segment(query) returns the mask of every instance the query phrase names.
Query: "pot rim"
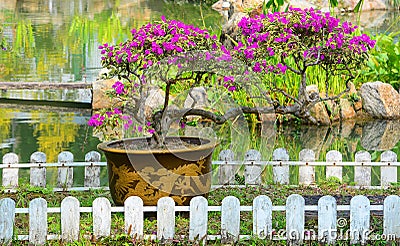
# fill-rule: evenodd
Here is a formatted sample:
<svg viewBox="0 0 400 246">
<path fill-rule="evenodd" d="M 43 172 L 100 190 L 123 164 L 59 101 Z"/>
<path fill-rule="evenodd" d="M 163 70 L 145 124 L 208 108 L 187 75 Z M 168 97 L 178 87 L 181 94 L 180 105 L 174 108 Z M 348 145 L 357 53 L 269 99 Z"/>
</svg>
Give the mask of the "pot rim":
<svg viewBox="0 0 400 246">
<path fill-rule="evenodd" d="M 120 142 L 132 140 L 149 139 L 149 137 L 144 137 L 124 138 L 119 140 L 115 140 L 103 142 L 97 145 L 97 148 L 105 152 L 121 153 L 134 154 L 155 154 L 176 153 L 180 153 L 190 151 L 198 151 L 215 148 L 220 143 L 217 141 L 215 141 L 209 138 L 198 137 L 194 136 L 167 136 L 166 138 L 201 139 L 209 141 L 208 143 L 204 144 L 194 147 L 189 147 L 174 149 L 159 149 L 131 150 L 110 147 L 110 145 Z"/>
</svg>

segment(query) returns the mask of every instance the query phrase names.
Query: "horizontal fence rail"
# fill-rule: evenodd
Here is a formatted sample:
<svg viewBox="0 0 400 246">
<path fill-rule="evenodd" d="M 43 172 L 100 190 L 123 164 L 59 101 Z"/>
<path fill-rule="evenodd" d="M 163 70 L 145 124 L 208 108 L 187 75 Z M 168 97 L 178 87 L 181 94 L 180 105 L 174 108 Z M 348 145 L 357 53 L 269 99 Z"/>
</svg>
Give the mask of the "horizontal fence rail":
<svg viewBox="0 0 400 246">
<path fill-rule="evenodd" d="M 122 212 L 124 217 L 124 227 L 125 233 L 138 239 L 155 240 L 186 239 L 192 241 L 220 240 L 224 244 L 254 238 L 266 240 L 286 240 L 288 245 L 300 245 L 306 241 L 317 241 L 323 244 L 333 244 L 337 241 L 345 240 L 352 244 L 365 244 L 371 241 L 394 241 L 400 239 L 400 217 L 397 213 L 400 209 L 400 196 L 392 195 L 385 198 L 383 205 L 371 205 L 367 197 L 360 195 L 352 197 L 349 205 L 338 205 L 334 197 L 328 195 L 320 198 L 317 206 L 306 206 L 304 198 L 297 194 L 292 194 L 287 198 L 285 206 L 273 206 L 269 197 L 262 194 L 253 200 L 252 206 L 241 206 L 238 198 L 231 196 L 224 197 L 220 206 L 209 206 L 206 198 L 200 196 L 192 199 L 189 206 L 176 206 L 172 198 L 166 197 L 159 199 L 157 206 L 144 206 L 141 198 L 133 196 L 126 199 L 123 207 L 111 207 L 110 202 L 107 198 L 101 197 L 95 199 L 91 207 L 81 207 L 77 198 L 70 196 L 63 199 L 60 207 L 54 208 L 47 206 L 47 201 L 42 198 L 36 198 L 30 201 L 29 208 L 16 208 L 13 200 L 9 198 L 0 199 L 0 243 L 9 243 L 14 237 L 20 240 L 29 241 L 30 244 L 38 245 L 45 244 L 47 240 L 60 240 L 68 242 L 80 240 L 80 219 L 81 213 L 92 213 L 92 234 L 94 239 L 111 236 L 112 213 Z M 189 212 L 189 226 L 188 235 L 175 235 L 176 224 L 175 220 L 176 212 Z M 29 213 L 29 235 L 15 235 L 13 230 L 17 215 Z M 157 227 L 155 235 L 144 234 L 144 212 L 157 212 Z M 61 213 L 60 234 L 48 234 L 48 213 Z M 252 212 L 252 235 L 240 235 L 241 214 L 245 212 Z M 219 216 L 221 230 L 218 235 L 208 235 L 208 220 L 209 212 L 220 212 L 212 216 Z M 383 211 L 383 232 L 379 233 L 370 228 L 371 211 Z M 311 228 L 306 228 L 305 219 L 307 210 L 318 211 L 318 226 Z M 278 224 L 274 227 L 272 211 L 285 211 L 286 228 L 278 228 Z M 338 217 L 338 211 L 349 211 L 349 218 Z"/>
<path fill-rule="evenodd" d="M 386 151 L 381 154 L 380 158 L 380 162 L 372 162 L 370 153 L 366 151 L 360 151 L 355 154 L 355 162 L 343 162 L 341 153 L 335 150 L 329 151 L 326 155 L 325 161 L 316 161 L 314 150 L 306 149 L 300 151 L 298 161 L 291 161 L 288 154 L 287 150 L 282 147 L 273 151 L 272 161 L 264 161 L 259 151 L 255 150 L 250 150 L 246 152 L 244 160 L 236 160 L 233 151 L 229 150 L 224 150 L 220 152 L 218 160 L 214 160 L 213 164 L 218 166 L 215 176 L 218 180 L 214 182 L 214 187 L 225 185 L 231 185 L 235 183 L 235 176 L 242 166 L 245 185 L 256 185 L 263 184 L 262 175 L 266 167 L 270 166 L 272 169 L 272 180 L 267 183 L 284 184 L 290 184 L 290 166 L 298 166 L 298 185 L 310 185 L 315 184 L 315 166 L 325 166 L 325 177 L 336 177 L 341 181 L 343 178 L 343 168 L 351 166 L 354 167 L 354 179 L 355 187 L 376 188 L 389 186 L 393 183 L 397 183 L 397 170 L 400 164 L 397 160 L 397 155 L 392 151 Z M 42 152 L 36 152 L 31 155 L 30 159 L 30 163 L 19 163 L 19 157 L 14 153 L 8 153 L 3 156 L 3 161 L 0 165 L 2 185 L 6 192 L 13 192 L 18 186 L 19 170 L 30 168 L 30 186 L 46 187 L 46 170 L 49 168 L 57 168 L 57 187 L 52 190 L 56 191 L 71 190 L 86 190 L 94 188 L 103 188 L 107 189 L 107 187 L 100 187 L 100 168 L 106 166 L 106 162 L 101 162 L 101 154 L 96 151 L 92 151 L 86 154 L 84 162 L 74 162 L 74 157 L 72 152 L 64 151 L 59 154 L 57 163 L 46 163 L 46 154 Z M 73 167 L 84 167 L 84 187 L 73 187 Z M 380 171 L 380 186 L 371 186 L 371 174 L 372 167 L 379 167 Z"/>
</svg>

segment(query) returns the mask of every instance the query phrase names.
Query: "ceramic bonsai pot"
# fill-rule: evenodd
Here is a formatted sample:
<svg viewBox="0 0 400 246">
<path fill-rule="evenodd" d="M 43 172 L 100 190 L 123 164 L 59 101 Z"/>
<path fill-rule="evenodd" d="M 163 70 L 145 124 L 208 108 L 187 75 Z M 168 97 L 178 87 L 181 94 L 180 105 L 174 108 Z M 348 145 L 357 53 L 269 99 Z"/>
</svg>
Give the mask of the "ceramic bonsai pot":
<svg viewBox="0 0 400 246">
<path fill-rule="evenodd" d="M 116 205 L 123 205 L 125 199 L 131 196 L 137 196 L 141 197 L 145 205 L 156 205 L 159 198 L 166 196 L 172 197 L 175 201 L 177 205 L 189 205 L 190 199 L 195 196 L 202 195 L 207 195 L 211 186 L 211 171 L 212 153 L 217 144 L 207 139 L 192 137 L 167 137 L 167 141 L 179 141 L 192 144 L 190 146 L 166 149 L 150 149 L 146 148 L 138 150 L 130 149 L 129 145 L 141 142 L 147 143 L 151 138 L 134 138 L 105 142 L 98 145 L 98 149 L 104 152 L 107 160 L 109 186 L 112 197 Z"/>
</svg>

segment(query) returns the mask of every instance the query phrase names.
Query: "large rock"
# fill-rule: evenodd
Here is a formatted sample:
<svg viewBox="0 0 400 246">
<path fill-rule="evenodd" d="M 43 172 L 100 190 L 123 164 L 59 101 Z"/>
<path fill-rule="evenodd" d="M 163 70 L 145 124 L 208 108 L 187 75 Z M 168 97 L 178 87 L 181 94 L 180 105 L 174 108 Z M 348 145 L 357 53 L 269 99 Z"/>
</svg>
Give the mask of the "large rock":
<svg viewBox="0 0 400 246">
<path fill-rule="evenodd" d="M 114 78 L 112 79 L 98 80 L 93 82 L 92 84 L 93 90 L 92 107 L 95 111 L 96 110 L 104 108 L 108 108 L 111 106 L 112 102 L 106 94 L 106 91 L 111 89 L 113 84 L 118 80 Z"/>
<path fill-rule="evenodd" d="M 340 116 L 342 120 L 352 119 L 355 118 L 356 114 L 356 113 L 353 107 L 349 101 L 349 100 L 341 98 L 339 102 L 340 108 Z"/>
<path fill-rule="evenodd" d="M 310 109 L 310 113 L 317 121 L 320 125 L 330 125 L 331 123 L 329 115 L 323 102 L 318 102 Z"/>
<path fill-rule="evenodd" d="M 400 96 L 398 92 L 389 84 L 383 83 L 379 81 L 375 82 L 369 82 L 362 85 L 360 89 L 360 93 L 363 103 L 363 107 L 364 111 L 373 117 L 373 118 L 388 119 L 400 118 Z"/>
<path fill-rule="evenodd" d="M 324 102 L 319 102 L 315 104 L 310 108 L 310 114 L 316 119 L 319 124 L 324 125 L 330 125 L 331 123 L 330 118 L 325 106 Z M 306 87 L 306 92 L 311 100 L 315 101 L 319 100 L 320 96 L 319 95 L 319 90 L 317 85 L 310 85 Z"/>
</svg>

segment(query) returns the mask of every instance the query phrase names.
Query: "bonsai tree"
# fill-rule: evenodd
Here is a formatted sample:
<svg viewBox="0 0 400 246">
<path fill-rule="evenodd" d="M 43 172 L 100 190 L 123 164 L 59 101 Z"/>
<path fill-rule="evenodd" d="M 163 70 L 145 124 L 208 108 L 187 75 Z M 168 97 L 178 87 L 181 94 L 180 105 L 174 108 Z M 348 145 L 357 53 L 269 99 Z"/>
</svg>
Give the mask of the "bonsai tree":
<svg viewBox="0 0 400 246">
<path fill-rule="evenodd" d="M 235 39 L 236 46 L 229 50 L 218 42 L 216 35 L 212 36 L 208 31 L 174 20 L 167 20 L 163 16 L 161 21 L 148 24 L 132 31 L 132 39 L 116 45 L 105 44 L 99 47 L 103 55 L 102 64 L 108 71 L 107 76 L 119 78 L 109 95 L 115 104 L 113 108 L 103 110 L 93 115 L 89 121 L 90 125 L 103 132 L 105 136 L 123 137 L 121 131 L 114 131 L 118 128 L 127 133 L 146 133 L 152 135 L 152 144 L 162 147 L 166 144 L 165 137 L 174 121 L 184 125 L 187 116 L 199 116 L 220 124 L 240 115 L 265 113 L 292 114 L 313 123 L 317 123 L 308 110 L 317 102 L 338 98 L 349 89 L 348 84 L 354 77 L 354 73 L 366 59 L 367 51 L 375 44 L 367 35 L 355 36 L 354 32 L 356 27 L 347 22 L 340 24 L 339 20 L 319 11 L 290 8 L 288 12 L 279 12 L 253 17 L 244 18 L 239 22 L 240 33 Z M 235 103 L 219 112 L 214 108 L 194 108 L 195 103 L 181 107 L 172 104 L 173 98 L 179 98 L 184 91 L 195 102 L 196 98 L 192 93 L 194 88 L 204 84 L 212 87 L 213 94 L 225 93 L 230 96 Z M 327 95 L 321 99 L 318 95 L 309 95 L 306 90 L 308 72 L 312 66 L 320 66 L 325 72 L 325 84 L 328 89 L 331 76 L 341 74 L 347 86 L 346 90 L 334 96 Z M 147 116 L 144 109 L 148 97 L 153 86 L 161 87 L 165 93 L 160 107 Z M 300 77 L 298 91 L 294 93 L 287 90 L 280 76 L 285 76 L 289 71 Z M 278 100 L 277 94 L 283 95 L 286 100 Z"/>
<path fill-rule="evenodd" d="M 251 67 L 253 71 L 263 77 L 265 89 L 268 93 L 268 101 L 274 105 L 275 112 L 279 114 L 291 114 L 314 124 L 319 124 L 310 113 L 312 106 L 319 102 L 338 99 L 345 93 L 349 91 L 350 82 L 356 77 L 357 73 L 368 59 L 368 51 L 375 46 L 375 41 L 365 34 L 359 36 L 355 35 L 356 27 L 349 22 L 340 23 L 339 19 L 333 17 L 326 13 L 312 9 L 302 9 L 290 7 L 287 12 L 278 12 L 252 17 L 244 18 L 238 23 L 239 33 L 234 39 L 236 40 L 234 49 L 241 60 Z M 315 66 L 323 71 L 318 78 L 320 82 L 324 84 L 325 94 L 322 98 L 318 93 L 310 94 L 306 91 L 307 82 L 311 72 L 315 72 Z M 339 76 L 346 88 L 334 95 L 328 93 L 334 76 Z M 293 74 L 298 78 L 298 83 L 292 87 L 288 86 L 287 82 Z"/>
<path fill-rule="evenodd" d="M 208 31 L 174 20 L 166 20 L 163 16 L 161 21 L 150 23 L 138 29 L 132 29 L 132 39 L 117 45 L 104 44 L 99 47 L 103 55 L 102 64 L 108 71 L 105 77 L 114 77 L 119 78 L 108 93 L 114 104 L 112 108 L 101 110 L 92 116 L 88 123 L 98 131 L 103 132 L 105 137 L 112 138 L 122 138 L 125 133 L 148 134 L 153 136 L 152 143 L 161 147 L 165 144 L 165 137 L 172 123 L 177 122 L 184 124 L 185 118 L 189 116 L 199 116 L 221 124 L 244 113 L 274 112 L 271 106 L 264 108 L 256 106 L 255 101 L 250 100 L 242 105 L 235 104 L 234 108 L 227 109 L 226 112 L 217 112 L 213 109 L 191 107 L 181 108 L 172 105 L 172 94 L 180 94 L 184 92 L 194 100 L 192 107 L 197 99 L 192 94 L 193 89 L 202 85 L 212 86 L 215 93 L 222 91 L 234 99 L 240 93 L 244 90 L 251 90 L 255 95 L 257 87 L 251 86 L 260 82 L 258 77 L 242 62 L 231 55 L 229 51 L 218 42 L 216 35 L 212 36 Z M 160 108 L 148 115 L 145 111 L 146 101 L 154 87 L 161 88 L 165 91 L 163 101 Z M 261 95 L 260 91 L 256 94 Z"/>
</svg>

